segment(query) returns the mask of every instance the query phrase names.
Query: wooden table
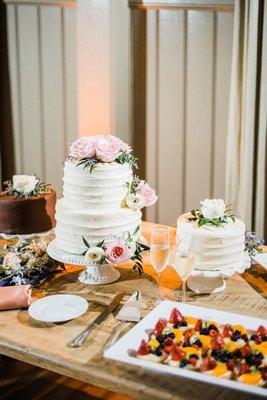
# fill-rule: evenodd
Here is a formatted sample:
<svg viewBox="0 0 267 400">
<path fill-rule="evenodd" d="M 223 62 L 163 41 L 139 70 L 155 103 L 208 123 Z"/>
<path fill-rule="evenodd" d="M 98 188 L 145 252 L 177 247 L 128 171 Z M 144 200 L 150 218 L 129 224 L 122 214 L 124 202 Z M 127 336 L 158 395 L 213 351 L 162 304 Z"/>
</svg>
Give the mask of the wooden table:
<svg viewBox="0 0 267 400">
<path fill-rule="evenodd" d="M 0 353 L 21 361 L 117 392 L 126 394 L 138 399 L 156 399 L 160 400 L 181 399 L 229 399 L 235 399 L 248 400 L 251 396 L 214 386 L 156 373 L 119 363 L 105 360 L 102 356 L 102 348 L 116 324 L 116 319 L 111 315 L 96 329 L 92 333 L 82 348 L 78 349 L 67 348 L 67 343 L 87 325 L 89 321 L 93 320 L 104 307 L 96 305 L 84 315 L 70 322 L 59 324 L 50 324 L 40 323 L 31 319 L 26 310 L 4 311 L 0 312 Z M 47 283 L 39 290 L 34 293 L 37 297 L 59 292 L 78 293 L 88 299 L 99 297 L 109 303 L 115 294 L 123 290 L 130 295 L 134 289 L 139 289 L 142 293 L 143 302 L 142 307 L 143 316 L 149 312 L 153 306 L 158 290 L 155 274 L 147 259 L 144 266 L 144 273 L 141 280 L 136 272 L 130 273 L 128 264 L 120 268 L 121 276 L 119 281 L 109 285 L 97 286 L 89 286 L 76 282 L 80 268 L 67 266 L 67 273 L 59 274 L 53 282 Z M 228 280 L 227 289 L 223 292 L 216 295 L 204 295 L 198 296 L 192 293 L 187 297 L 190 303 L 217 309 L 266 318 L 267 314 L 266 301 L 267 292 L 266 279 L 266 271 L 258 266 L 254 266 L 242 276 L 233 276 Z M 167 268 L 163 275 L 161 292 L 172 299 L 180 300 L 180 281 L 173 269 Z M 152 224 L 144 223 L 142 229 L 144 236 L 149 237 Z M 175 229 L 170 228 L 173 243 L 175 235 Z M 130 328 L 132 324 L 127 324 L 125 331 Z M 216 318 L 216 310 L 213 317 Z"/>
</svg>

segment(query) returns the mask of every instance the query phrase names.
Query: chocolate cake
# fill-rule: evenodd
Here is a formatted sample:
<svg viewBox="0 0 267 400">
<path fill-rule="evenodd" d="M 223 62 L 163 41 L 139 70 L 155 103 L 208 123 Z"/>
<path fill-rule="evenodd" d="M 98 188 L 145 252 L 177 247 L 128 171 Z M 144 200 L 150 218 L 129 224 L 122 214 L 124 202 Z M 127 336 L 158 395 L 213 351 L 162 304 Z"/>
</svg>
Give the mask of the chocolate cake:
<svg viewBox="0 0 267 400">
<path fill-rule="evenodd" d="M 10 194 L 3 192 L 0 195 L 0 232 L 8 234 L 22 234 L 39 233 L 47 231 L 51 229 L 55 226 L 55 221 L 54 217 L 55 213 L 56 193 L 52 188 L 48 192 L 28 197 L 15 197 Z"/>
</svg>

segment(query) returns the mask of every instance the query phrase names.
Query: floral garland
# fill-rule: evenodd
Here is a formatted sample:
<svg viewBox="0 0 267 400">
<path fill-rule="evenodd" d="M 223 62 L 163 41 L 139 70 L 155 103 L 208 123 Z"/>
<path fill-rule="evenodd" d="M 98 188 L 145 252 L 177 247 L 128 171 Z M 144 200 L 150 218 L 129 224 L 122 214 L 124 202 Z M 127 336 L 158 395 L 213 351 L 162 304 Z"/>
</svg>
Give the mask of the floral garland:
<svg viewBox="0 0 267 400">
<path fill-rule="evenodd" d="M 115 238 L 111 241 L 108 241 L 108 243 L 104 240 L 91 247 L 87 240 L 83 236 L 83 242 L 87 249 L 83 254 L 85 256 L 85 260 L 89 263 L 95 263 L 99 265 L 106 263 L 115 265 L 124 263 L 131 260 L 135 262 L 132 270 L 138 270 L 140 276 L 143 271 L 142 258 L 142 252 L 149 250 L 149 247 L 141 243 L 134 241 L 133 236 L 137 234 L 140 228 L 138 226 L 132 235 L 128 232 L 126 238 Z"/>
<path fill-rule="evenodd" d="M 29 197 L 43 194 L 48 193 L 51 189 L 51 185 L 41 182 L 39 178 L 34 175 L 33 176 L 27 175 L 14 175 L 12 180 L 4 182 L 5 189 L 0 193 L 3 194 L 10 195 L 15 198 L 29 198 Z"/>
<path fill-rule="evenodd" d="M 0 256 L 0 286 L 20 285 L 25 284 L 37 285 L 43 282 L 45 279 L 52 278 L 55 273 L 65 269 L 64 264 L 58 262 L 49 257 L 46 250 L 50 240 L 44 239 L 37 241 L 19 241 L 18 244 L 6 247 L 7 252 L 4 256 Z"/>
<path fill-rule="evenodd" d="M 191 211 L 191 216 L 186 219 L 190 222 L 197 222 L 197 225 L 200 227 L 204 225 L 212 225 L 218 227 L 222 226 L 230 220 L 235 223 L 235 216 L 231 212 L 231 205 L 226 205 L 223 200 L 219 199 L 206 199 L 200 202 L 202 206 L 200 209 L 196 209 Z"/>
<path fill-rule="evenodd" d="M 117 137 L 110 135 L 105 136 L 103 135 L 92 137 L 82 137 L 78 139 L 70 145 L 69 150 L 68 160 L 75 162 L 77 166 L 81 165 L 85 168 L 89 168 L 90 174 L 99 163 L 106 163 L 115 162 L 119 164 L 128 164 L 132 167 L 138 169 L 137 158 L 131 154 L 132 150 L 130 146 Z"/>
</svg>

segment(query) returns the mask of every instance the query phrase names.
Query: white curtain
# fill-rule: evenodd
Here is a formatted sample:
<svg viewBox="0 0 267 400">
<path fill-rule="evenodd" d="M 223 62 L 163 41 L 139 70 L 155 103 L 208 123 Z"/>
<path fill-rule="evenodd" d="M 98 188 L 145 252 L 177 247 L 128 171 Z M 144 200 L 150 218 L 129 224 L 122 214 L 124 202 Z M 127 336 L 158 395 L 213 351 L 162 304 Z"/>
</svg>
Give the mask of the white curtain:
<svg viewBox="0 0 267 400">
<path fill-rule="evenodd" d="M 245 222 L 248 229 L 256 229 L 259 234 L 266 234 L 265 213 L 265 196 L 266 162 L 265 158 L 266 142 L 267 88 L 266 90 L 267 70 L 266 50 L 267 44 L 267 1 L 259 0 L 236 0 L 235 7 L 233 49 L 229 111 L 226 165 L 226 200 L 232 203 L 236 212 Z"/>
</svg>

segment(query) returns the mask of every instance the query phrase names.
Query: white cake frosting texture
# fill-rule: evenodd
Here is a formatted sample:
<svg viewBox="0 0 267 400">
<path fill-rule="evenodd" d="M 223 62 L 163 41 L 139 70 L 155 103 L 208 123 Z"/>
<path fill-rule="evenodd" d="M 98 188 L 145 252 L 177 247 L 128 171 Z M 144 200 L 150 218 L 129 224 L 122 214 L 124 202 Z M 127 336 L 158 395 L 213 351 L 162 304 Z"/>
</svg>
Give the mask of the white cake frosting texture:
<svg viewBox="0 0 267 400">
<path fill-rule="evenodd" d="M 136 165 L 136 159 L 131 153 L 131 147 L 118 138 L 110 135 L 99 135 L 91 137 L 81 137 L 70 145 L 69 154 L 64 164 L 63 193 L 63 198 L 58 201 L 56 207 L 56 241 L 58 249 L 75 254 L 84 254 L 89 261 L 119 263 L 129 259 L 136 260 L 137 266 L 141 258 L 140 254 L 146 246 L 137 242 L 140 236 L 141 208 L 152 205 L 158 200 L 154 190 L 144 181 L 133 175 L 133 169 Z"/>
<path fill-rule="evenodd" d="M 56 211 L 56 218 L 57 222 L 56 231 L 57 246 L 61 249 L 68 252 L 76 254 L 81 254 L 85 251 L 85 247 L 82 237 L 93 246 L 105 239 L 107 242 L 116 236 L 121 237 L 128 232 L 133 233 L 140 224 L 142 214 L 140 210 L 133 210 L 123 206 L 122 202 L 127 193 L 127 182 L 131 182 L 132 178 L 132 171 L 128 164 L 121 165 L 116 163 L 100 163 L 94 168 L 92 172 L 67 160 L 64 167 L 64 178 L 63 193 L 64 197 L 57 202 Z"/>
<path fill-rule="evenodd" d="M 206 271 L 216 270 L 220 271 L 225 269 L 239 267 L 243 265 L 244 260 L 245 238 L 245 226 L 243 222 L 236 218 L 225 223 L 220 226 L 216 226 L 208 224 L 199 227 L 196 221 L 188 221 L 189 214 L 184 214 L 178 218 L 177 225 L 177 231 L 180 242 L 180 247 L 183 249 L 189 249 L 193 251 L 195 255 L 194 269 Z"/>
</svg>

